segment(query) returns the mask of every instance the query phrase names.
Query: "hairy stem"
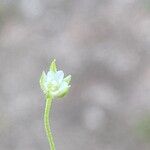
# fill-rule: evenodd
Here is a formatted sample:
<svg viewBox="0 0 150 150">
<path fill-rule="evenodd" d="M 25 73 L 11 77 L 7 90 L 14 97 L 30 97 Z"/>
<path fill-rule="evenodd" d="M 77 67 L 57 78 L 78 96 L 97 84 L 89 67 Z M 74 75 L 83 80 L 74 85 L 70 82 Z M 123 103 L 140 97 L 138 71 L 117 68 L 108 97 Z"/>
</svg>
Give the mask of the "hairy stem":
<svg viewBox="0 0 150 150">
<path fill-rule="evenodd" d="M 55 150 L 55 146 L 52 134 L 50 126 L 50 122 L 49 117 L 50 112 L 52 103 L 52 98 L 51 97 L 47 97 L 46 99 L 46 103 L 44 117 L 44 121 L 45 129 L 48 140 L 50 146 L 50 150 Z"/>
</svg>

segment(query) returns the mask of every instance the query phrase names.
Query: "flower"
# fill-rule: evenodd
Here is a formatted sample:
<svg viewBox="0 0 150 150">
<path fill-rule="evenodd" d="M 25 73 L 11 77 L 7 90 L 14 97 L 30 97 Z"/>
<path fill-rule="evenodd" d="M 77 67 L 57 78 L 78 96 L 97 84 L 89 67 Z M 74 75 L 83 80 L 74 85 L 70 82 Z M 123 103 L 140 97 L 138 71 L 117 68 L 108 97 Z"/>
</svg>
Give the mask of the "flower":
<svg viewBox="0 0 150 150">
<path fill-rule="evenodd" d="M 64 74 L 62 70 L 57 71 L 56 60 L 54 59 L 51 64 L 50 67 L 50 69 L 47 74 L 43 71 L 42 75 L 40 79 L 40 85 L 42 90 L 46 96 L 51 96 L 53 98 L 59 98 L 64 96 L 68 93 L 69 89 L 72 86 L 70 85 L 69 84 L 71 80 L 71 75 L 68 75 L 68 76 L 64 78 Z"/>
</svg>

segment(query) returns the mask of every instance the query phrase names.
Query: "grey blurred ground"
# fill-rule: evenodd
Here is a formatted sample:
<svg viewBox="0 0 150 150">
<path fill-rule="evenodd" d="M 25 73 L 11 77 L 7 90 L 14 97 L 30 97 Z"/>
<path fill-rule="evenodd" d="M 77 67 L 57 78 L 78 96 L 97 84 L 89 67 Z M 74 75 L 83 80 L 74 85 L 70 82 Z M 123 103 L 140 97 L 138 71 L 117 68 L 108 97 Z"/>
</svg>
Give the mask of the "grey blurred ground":
<svg viewBox="0 0 150 150">
<path fill-rule="evenodd" d="M 52 126 L 57 150 L 142 150 L 150 150 L 150 47 L 150 0 L 76 0 L 72 1 L 66 0 L 0 0 L 0 150 L 47 150 L 49 149 L 43 126 L 43 111 L 45 103 L 43 95 L 39 87 L 38 81 L 42 71 L 47 69 L 50 62 L 53 58 L 57 58 L 58 67 L 64 70 L 68 74 L 72 74 L 72 87 L 69 94 L 62 101 L 53 101 L 52 120 Z"/>
</svg>

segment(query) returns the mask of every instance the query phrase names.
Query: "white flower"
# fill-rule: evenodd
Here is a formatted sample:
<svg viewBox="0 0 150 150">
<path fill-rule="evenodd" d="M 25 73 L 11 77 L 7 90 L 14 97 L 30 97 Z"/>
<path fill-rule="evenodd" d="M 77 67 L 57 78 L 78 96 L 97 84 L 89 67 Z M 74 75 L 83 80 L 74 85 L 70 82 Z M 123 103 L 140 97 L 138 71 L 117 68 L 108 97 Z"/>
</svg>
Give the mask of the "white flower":
<svg viewBox="0 0 150 150">
<path fill-rule="evenodd" d="M 52 97 L 53 98 L 57 98 L 65 96 L 69 90 L 70 86 L 69 84 L 71 80 L 71 75 L 68 75 L 68 76 L 64 78 L 64 74 L 62 70 L 58 71 L 57 70 L 56 64 L 55 61 L 57 60 L 55 60 L 51 63 L 50 68 L 50 69 L 47 74 L 47 76 L 44 71 L 40 79 L 40 85 L 42 90 L 47 97 L 48 95 Z"/>
</svg>

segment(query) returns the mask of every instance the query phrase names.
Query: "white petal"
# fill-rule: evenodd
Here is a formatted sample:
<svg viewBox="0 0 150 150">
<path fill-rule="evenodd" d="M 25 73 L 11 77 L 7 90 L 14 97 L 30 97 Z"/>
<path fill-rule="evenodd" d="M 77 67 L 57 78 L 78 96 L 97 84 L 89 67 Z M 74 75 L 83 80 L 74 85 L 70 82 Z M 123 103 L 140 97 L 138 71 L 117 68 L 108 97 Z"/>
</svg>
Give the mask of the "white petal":
<svg viewBox="0 0 150 150">
<path fill-rule="evenodd" d="M 54 80 L 54 73 L 50 71 L 47 73 L 47 82 L 51 82 L 49 81 Z"/>
<path fill-rule="evenodd" d="M 61 83 L 59 90 L 60 90 L 60 91 L 66 88 L 68 88 L 68 83 L 64 81 Z"/>
<path fill-rule="evenodd" d="M 58 81 L 59 85 L 61 83 L 64 77 L 64 75 L 63 71 L 59 70 L 61 71 L 57 71 L 55 76 L 57 81 Z"/>
</svg>

